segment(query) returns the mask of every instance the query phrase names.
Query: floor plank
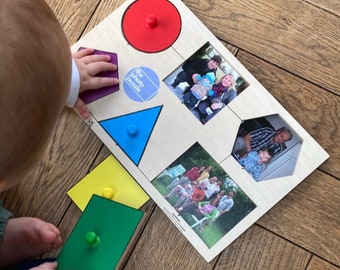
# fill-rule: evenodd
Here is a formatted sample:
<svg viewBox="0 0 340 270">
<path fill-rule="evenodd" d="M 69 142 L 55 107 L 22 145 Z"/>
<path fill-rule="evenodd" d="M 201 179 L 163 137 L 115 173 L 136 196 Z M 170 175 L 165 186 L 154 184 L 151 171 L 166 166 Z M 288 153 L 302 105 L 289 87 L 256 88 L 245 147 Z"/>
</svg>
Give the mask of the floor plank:
<svg viewBox="0 0 340 270">
<path fill-rule="evenodd" d="M 288 269 L 301 270 L 305 270 L 312 255 L 312 254 L 301 248 L 272 233 L 267 230 L 256 225 L 253 225 L 229 246 L 227 248 L 222 254 L 215 269 L 249 269 L 284 270 Z"/>
<path fill-rule="evenodd" d="M 167 216 L 163 213 L 159 207 L 156 207 L 141 236 L 124 269 L 126 270 L 135 269 L 135 270 L 142 269 L 168 269 L 205 270 L 213 269 L 217 259 L 216 258 L 209 264 L 195 251 L 193 247 L 183 236 L 175 226 L 170 221 Z"/>
<path fill-rule="evenodd" d="M 339 269 L 339 268 L 320 258 L 316 256 L 313 256 L 306 270 L 335 270 Z"/>
<path fill-rule="evenodd" d="M 339 46 L 340 34 L 340 17 L 300 0 L 289 0 L 282 4 L 281 0 L 265 1 L 246 1 L 234 0 L 230 1 L 216 0 L 185 0 L 184 2 L 206 25 L 217 37 L 235 46 L 261 58 L 292 73 L 339 95 L 340 76 Z"/>
<path fill-rule="evenodd" d="M 123 3 L 126 1 L 124 0 L 116 0 L 114 1 L 100 1 L 95 13 L 93 15 L 88 23 L 84 33 L 85 34 L 92 29 L 104 19 L 109 15 Z M 116 25 L 112 25 L 112 27 L 120 27 L 120 25 L 114 26 Z"/>
<path fill-rule="evenodd" d="M 329 154 L 330 158 L 319 167 L 323 170 L 339 179 L 340 175 L 340 144 L 339 138 L 340 134 L 340 97 L 302 79 L 293 75 L 290 73 L 256 57 L 240 49 L 237 55 L 239 60 L 264 86 L 282 105 L 311 135 Z"/>
<path fill-rule="evenodd" d="M 290 242 L 294 243 L 336 265 L 340 267 L 340 250 L 339 241 L 340 229 L 339 225 L 340 215 L 340 195 L 338 191 L 340 190 L 340 182 L 318 170 L 312 174 L 260 219 L 256 223 L 267 229 L 285 238 Z"/>
<path fill-rule="evenodd" d="M 315 0 L 305 0 L 305 2 L 309 3 L 327 11 L 334 14 L 338 16 L 340 16 L 340 2 L 336 0 Z"/>
<path fill-rule="evenodd" d="M 93 0 L 95 1 L 87 0 L 78 1 L 70 0 L 57 1 L 53 0 L 45 0 L 48 4 L 55 13 L 57 18 L 62 26 L 65 32 L 70 44 L 75 43 L 80 37 L 82 33 L 96 9 L 101 0 Z"/>
<path fill-rule="evenodd" d="M 160 210 L 157 208 L 148 223 L 136 247 L 124 269 L 225 269 L 271 269 L 275 270 L 284 269 L 305 269 L 311 257 L 310 253 L 299 247 L 258 226 L 254 225 L 243 234 L 214 260 L 210 263 L 205 262 L 193 249 L 191 245 L 183 238 L 175 227 Z"/>
<path fill-rule="evenodd" d="M 52 136 L 51 141 L 42 159 L 27 178 L 18 185 L 4 193 L 1 197 L 4 201 L 4 206 L 11 210 L 18 216 L 26 215 L 38 217 L 58 225 L 68 205 L 66 194 L 67 190 L 86 174 L 87 170 L 91 164 L 102 144 L 99 140 L 80 119 L 72 110 L 65 110 L 60 119 Z"/>
</svg>

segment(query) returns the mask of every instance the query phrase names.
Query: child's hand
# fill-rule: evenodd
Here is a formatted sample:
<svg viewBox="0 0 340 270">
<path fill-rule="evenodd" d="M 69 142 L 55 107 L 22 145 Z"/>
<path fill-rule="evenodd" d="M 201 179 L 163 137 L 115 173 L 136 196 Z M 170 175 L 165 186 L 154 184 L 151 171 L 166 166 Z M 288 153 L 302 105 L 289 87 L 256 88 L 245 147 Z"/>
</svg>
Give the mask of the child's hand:
<svg viewBox="0 0 340 270">
<path fill-rule="evenodd" d="M 57 268 L 57 262 L 48 262 L 44 263 L 36 267 L 29 269 L 32 270 L 56 270 Z"/>
<path fill-rule="evenodd" d="M 202 78 L 200 74 L 193 74 L 192 77 L 193 82 L 196 83 L 202 79 Z"/>
<path fill-rule="evenodd" d="M 214 103 L 211 105 L 211 109 L 214 110 L 222 108 L 222 103 Z"/>
<path fill-rule="evenodd" d="M 94 49 L 90 48 L 86 48 L 73 53 L 73 58 L 76 62 L 79 71 L 80 77 L 80 92 L 91 89 L 97 89 L 102 87 L 114 85 L 118 83 L 118 79 L 114 78 L 108 78 L 100 77 L 96 76 L 98 73 L 106 71 L 115 71 L 117 68 L 117 66 L 109 62 L 111 59 L 109 55 L 93 55 Z"/>
<path fill-rule="evenodd" d="M 118 78 L 103 77 L 95 76 L 99 73 L 105 71 L 113 71 L 117 69 L 117 66 L 109 62 L 111 57 L 108 55 L 93 55 L 94 50 L 90 48 L 86 48 L 76 52 L 72 55 L 77 65 L 79 71 L 80 81 L 80 87 L 79 92 L 92 89 L 98 89 L 102 87 L 115 85 L 119 83 Z M 89 117 L 89 112 L 87 107 L 85 103 L 79 98 L 78 98 L 74 108 L 79 113 L 81 117 L 85 119 Z"/>
</svg>

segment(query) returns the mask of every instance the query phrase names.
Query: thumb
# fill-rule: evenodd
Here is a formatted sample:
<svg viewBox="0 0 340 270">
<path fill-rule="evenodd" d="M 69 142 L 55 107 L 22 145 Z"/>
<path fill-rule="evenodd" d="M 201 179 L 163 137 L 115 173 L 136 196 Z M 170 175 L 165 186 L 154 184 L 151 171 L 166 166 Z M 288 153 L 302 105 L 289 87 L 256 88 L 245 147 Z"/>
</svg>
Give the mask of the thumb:
<svg viewBox="0 0 340 270">
<path fill-rule="evenodd" d="M 74 108 L 76 111 L 81 117 L 81 118 L 85 120 L 90 117 L 90 115 L 87 105 L 79 98 L 78 98 L 74 107 Z"/>
</svg>

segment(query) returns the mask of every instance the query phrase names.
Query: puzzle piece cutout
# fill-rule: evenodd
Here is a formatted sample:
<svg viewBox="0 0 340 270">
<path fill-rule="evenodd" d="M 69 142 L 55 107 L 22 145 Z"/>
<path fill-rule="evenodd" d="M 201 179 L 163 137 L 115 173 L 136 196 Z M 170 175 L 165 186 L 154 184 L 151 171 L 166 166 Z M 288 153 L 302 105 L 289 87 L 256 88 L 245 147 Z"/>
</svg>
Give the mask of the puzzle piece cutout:
<svg viewBox="0 0 340 270">
<path fill-rule="evenodd" d="M 80 97 L 84 102 L 86 104 L 90 103 L 105 96 L 115 92 L 119 90 L 119 84 L 117 84 L 118 85 L 104 87 L 94 90 L 88 90 L 79 94 Z M 109 52 L 98 50 L 95 49 L 93 54 L 96 55 L 110 55 L 111 57 L 110 63 L 114 64 L 118 66 L 118 57 L 116 53 Z M 118 68 L 114 71 L 108 71 L 99 73 L 97 76 L 102 77 L 110 77 L 119 79 L 118 78 Z M 84 49 L 82 46 L 79 50 Z"/>
<path fill-rule="evenodd" d="M 128 43 L 138 50 L 148 53 L 154 53 L 162 51 L 170 47 L 177 39 L 181 30 L 181 17 L 176 7 L 168 0 L 139 0 L 132 3 L 126 10 L 123 16 L 122 23 L 122 31 Z"/>
<path fill-rule="evenodd" d="M 143 212 L 139 210 L 129 207 L 96 195 L 93 195 L 62 249 L 57 259 L 58 263 L 58 270 L 82 269 L 83 270 L 110 270 L 115 269 L 126 249 L 128 244 L 133 236 L 143 216 Z"/>
<path fill-rule="evenodd" d="M 137 167 L 147 145 L 148 141 L 162 108 L 162 106 L 155 107 L 143 110 L 101 121 L 99 123 L 104 129 L 134 163 Z"/>
<path fill-rule="evenodd" d="M 110 198 L 113 194 L 112 200 L 129 206 L 138 209 L 150 199 L 144 191 L 117 160 L 114 156 L 110 155 L 86 176 L 67 192 L 67 193 L 77 206 L 83 211 L 93 194 Z"/>
</svg>

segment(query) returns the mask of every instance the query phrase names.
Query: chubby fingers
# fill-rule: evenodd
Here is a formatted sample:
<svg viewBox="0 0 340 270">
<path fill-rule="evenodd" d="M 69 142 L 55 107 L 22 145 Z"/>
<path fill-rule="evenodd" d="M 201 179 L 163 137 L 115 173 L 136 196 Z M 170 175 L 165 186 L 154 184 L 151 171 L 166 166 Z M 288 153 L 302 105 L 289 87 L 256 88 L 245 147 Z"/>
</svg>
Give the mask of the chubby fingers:
<svg viewBox="0 0 340 270">
<path fill-rule="evenodd" d="M 110 62 L 111 58 L 111 56 L 107 54 L 91 54 L 93 55 L 88 55 L 77 59 L 81 59 L 85 64 L 90 64 L 98 62 Z"/>
<path fill-rule="evenodd" d="M 109 86 L 117 85 L 120 81 L 116 78 L 106 77 L 91 77 L 87 80 L 86 85 L 86 90 L 94 90 L 104 87 Z M 82 118 L 86 120 L 90 117 L 89 109 L 82 99 L 78 97 L 78 98 L 75 105 L 74 104 L 74 108 L 81 117 Z M 83 90 L 79 92 L 81 92 L 86 91 L 84 90 Z"/>
<path fill-rule="evenodd" d="M 83 63 L 87 64 L 104 61 L 105 62 L 110 62 L 111 58 L 112 57 L 108 54 L 94 54 L 94 49 L 90 48 L 84 48 L 86 49 L 82 49 L 72 54 L 72 57 L 75 59 L 81 59 Z"/>
<path fill-rule="evenodd" d="M 92 48 L 83 48 L 85 49 L 77 50 L 79 51 L 73 53 L 72 56 L 72 57 L 77 59 L 78 58 L 83 58 L 84 56 L 91 55 L 94 53 L 94 49 Z"/>
<path fill-rule="evenodd" d="M 118 84 L 119 82 L 120 81 L 116 78 L 106 77 L 101 77 L 95 76 L 97 77 L 92 77 L 88 80 L 87 85 L 87 90 L 97 89 L 108 86 L 113 86 Z"/>
<path fill-rule="evenodd" d="M 110 72 L 117 70 L 117 66 L 114 64 L 113 64 L 106 62 L 100 61 L 102 62 L 96 62 L 90 63 L 85 65 L 87 72 L 90 76 L 94 76 L 101 72 L 107 71 Z"/>
</svg>

